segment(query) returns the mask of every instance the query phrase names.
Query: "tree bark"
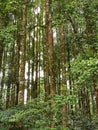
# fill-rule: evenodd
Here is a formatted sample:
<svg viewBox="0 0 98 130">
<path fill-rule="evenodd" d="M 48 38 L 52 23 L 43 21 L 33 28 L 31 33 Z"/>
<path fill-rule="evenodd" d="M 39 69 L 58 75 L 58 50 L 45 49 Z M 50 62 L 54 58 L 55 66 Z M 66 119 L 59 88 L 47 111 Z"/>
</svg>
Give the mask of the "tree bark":
<svg viewBox="0 0 98 130">
<path fill-rule="evenodd" d="M 51 12 L 52 14 L 51 9 L 51 0 L 46 0 L 46 35 L 47 49 L 48 60 L 49 68 L 47 68 L 49 73 L 49 78 L 48 76 L 49 80 L 49 84 L 50 94 L 56 94 L 55 77 L 54 68 L 54 48 L 53 50 L 54 46 L 53 41 L 53 37 L 52 22 L 52 16 Z"/>
<path fill-rule="evenodd" d="M 27 22 L 26 17 L 27 19 L 26 12 L 26 1 L 24 1 L 24 4 L 22 6 L 22 17 L 21 21 L 22 19 L 21 27 L 22 31 L 21 29 L 21 34 L 20 49 L 20 62 L 19 75 L 19 79 L 20 77 L 19 82 L 19 89 L 18 102 L 19 104 L 23 104 L 24 102 L 24 96 L 25 82 L 25 59 L 26 61 L 25 57 L 26 45 L 26 24 Z"/>
</svg>

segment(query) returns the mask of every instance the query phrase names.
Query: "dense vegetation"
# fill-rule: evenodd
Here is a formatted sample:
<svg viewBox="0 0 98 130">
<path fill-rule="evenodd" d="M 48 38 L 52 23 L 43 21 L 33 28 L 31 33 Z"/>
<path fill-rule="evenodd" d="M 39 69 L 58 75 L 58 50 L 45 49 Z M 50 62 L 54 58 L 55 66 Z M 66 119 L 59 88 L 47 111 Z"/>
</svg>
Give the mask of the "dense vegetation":
<svg viewBox="0 0 98 130">
<path fill-rule="evenodd" d="M 16 0 L 0 0 L 0 130 L 98 130 L 98 0 Z"/>
</svg>

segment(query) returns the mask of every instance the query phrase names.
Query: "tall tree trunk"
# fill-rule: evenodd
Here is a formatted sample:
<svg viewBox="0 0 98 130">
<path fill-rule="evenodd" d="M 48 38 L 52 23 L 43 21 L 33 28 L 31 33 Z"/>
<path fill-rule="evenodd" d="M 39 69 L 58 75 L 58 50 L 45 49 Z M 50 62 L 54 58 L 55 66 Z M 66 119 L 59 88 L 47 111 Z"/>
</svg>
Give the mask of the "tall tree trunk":
<svg viewBox="0 0 98 130">
<path fill-rule="evenodd" d="M 0 72 L 1 70 L 2 63 L 3 51 L 4 49 L 3 40 L 0 40 Z"/>
<path fill-rule="evenodd" d="M 52 21 L 51 6 L 51 0 L 46 0 L 46 35 L 47 49 L 48 60 L 49 66 L 48 70 L 49 74 L 49 84 L 50 94 L 55 94 L 56 92 L 55 76 L 54 73 L 55 75 L 54 70 L 54 51 L 53 47 L 54 49 L 53 40 L 53 34 L 52 25 Z"/>
<path fill-rule="evenodd" d="M 65 95 L 66 95 L 66 86 L 67 88 L 66 81 L 66 48 L 65 44 L 66 46 L 65 41 L 65 27 L 63 23 L 62 22 L 61 29 L 61 49 L 62 53 L 61 51 L 62 59 L 62 63 L 61 61 L 62 65 L 62 94 Z M 62 124 L 65 129 L 66 127 L 66 120 L 67 122 L 66 118 L 66 114 L 67 108 L 66 103 L 64 106 L 63 104 L 62 112 L 62 116 L 63 120 L 62 118 Z"/>
<path fill-rule="evenodd" d="M 22 6 L 22 12 L 21 27 L 21 34 L 20 49 L 20 62 L 19 75 L 19 79 L 20 77 L 19 82 L 19 90 L 18 103 L 21 104 L 22 103 L 23 105 L 24 101 L 24 96 L 25 82 L 25 62 L 26 58 L 25 60 L 26 45 L 26 21 L 27 23 L 26 17 L 27 19 L 26 12 L 26 7 L 27 9 L 26 4 L 26 0 L 24 0 L 24 4 Z"/>
<path fill-rule="evenodd" d="M 31 40 L 30 35 L 30 31 L 28 35 L 29 38 L 27 48 L 28 48 L 27 51 L 27 56 L 28 64 L 28 68 L 27 77 L 28 75 L 27 84 L 27 100 L 31 99 L 30 98 L 30 64 L 31 64 L 30 60 L 29 56 L 30 58 L 30 44 Z"/>
<path fill-rule="evenodd" d="M 0 101 L 1 99 L 0 104 L 1 102 L 0 106 L 2 109 L 2 104 L 3 98 L 6 94 L 4 92 L 4 87 L 5 81 L 4 83 L 6 69 L 5 67 L 6 67 L 7 54 L 5 48 L 4 48 L 2 60 L 3 61 L 2 64 L 2 72 L 1 70 L 2 75 L 1 82 L 0 95 Z"/>
<path fill-rule="evenodd" d="M 20 21 L 17 21 L 16 25 L 17 24 L 18 31 L 17 29 L 16 36 L 16 40 L 15 53 L 15 62 L 14 67 L 15 81 L 15 85 L 16 89 L 15 87 L 16 91 L 15 94 L 16 92 L 15 96 L 16 94 L 15 101 L 15 105 L 19 104 L 18 103 L 18 99 L 19 85 L 19 67 L 20 53 L 20 37 L 19 30 L 20 26 L 18 25 L 20 25 Z M 18 19 L 18 18 L 17 17 L 17 19 Z"/>
</svg>

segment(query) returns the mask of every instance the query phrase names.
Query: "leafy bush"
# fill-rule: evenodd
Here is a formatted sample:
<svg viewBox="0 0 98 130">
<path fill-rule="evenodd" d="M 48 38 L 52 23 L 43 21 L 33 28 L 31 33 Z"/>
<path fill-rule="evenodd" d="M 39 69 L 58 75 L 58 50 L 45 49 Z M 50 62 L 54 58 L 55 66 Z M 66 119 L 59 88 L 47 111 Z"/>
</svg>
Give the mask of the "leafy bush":
<svg viewBox="0 0 98 130">
<path fill-rule="evenodd" d="M 30 101 L 26 102 L 28 103 L 24 105 L 19 105 L 15 107 L 2 111 L 0 111 L 0 130 L 19 130 L 20 127 L 24 127 L 24 130 L 60 130 L 97 130 L 98 128 L 98 121 L 97 117 L 92 118 L 92 120 L 88 117 L 86 117 L 77 112 L 71 113 L 66 113 L 66 115 L 68 126 L 66 128 L 63 128 L 62 123 L 62 107 L 67 103 L 72 103 L 72 99 L 66 99 L 66 96 L 60 95 L 56 95 L 52 97 L 51 97 L 46 101 L 39 99 L 34 99 Z M 54 128 L 51 128 L 52 123 L 54 126 Z"/>
</svg>

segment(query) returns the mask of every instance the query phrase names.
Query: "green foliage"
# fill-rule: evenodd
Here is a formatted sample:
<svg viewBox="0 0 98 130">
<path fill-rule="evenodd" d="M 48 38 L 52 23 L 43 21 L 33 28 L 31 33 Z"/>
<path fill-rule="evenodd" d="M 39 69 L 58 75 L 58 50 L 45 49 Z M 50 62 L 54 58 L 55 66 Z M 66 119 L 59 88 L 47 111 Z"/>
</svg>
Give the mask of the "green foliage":
<svg viewBox="0 0 98 130">
<path fill-rule="evenodd" d="M 56 36 L 54 42 L 56 42 L 54 45 L 54 55 L 56 55 L 54 62 L 56 68 L 59 72 L 55 73 L 60 76 L 55 76 L 57 81 L 56 85 L 62 88 L 62 55 L 61 53 L 62 49 L 61 44 L 62 40 L 61 39 L 61 24 L 65 25 L 66 37 L 65 35 L 65 40 L 66 63 L 68 59 L 69 60 L 67 64 L 72 64 L 64 68 L 69 71 L 67 77 L 68 83 L 71 79 L 71 84 L 64 85 L 64 90 L 66 86 L 66 95 L 54 95 L 45 101 L 44 96 L 45 92 L 39 93 L 43 97 L 29 101 L 24 105 L 19 105 L 15 107 L 4 110 L 0 110 L 0 130 L 8 130 L 9 128 L 17 126 L 18 129 L 17 123 L 22 122 L 25 127 L 31 130 L 44 130 L 42 129 L 49 130 L 98 130 L 98 117 L 93 115 L 90 117 L 83 115 L 82 112 L 86 107 L 82 108 L 86 100 L 90 100 L 90 105 L 91 111 L 95 104 L 95 94 L 94 87 L 98 85 L 98 41 L 97 43 L 98 35 L 97 36 L 98 28 L 98 0 L 53 0 L 51 5 L 52 7 L 52 15 L 53 31 Z M 18 0 L 0 0 L 0 20 L 1 18 L 0 25 L 0 40 L 3 39 L 4 51 L 2 55 L 7 55 L 6 63 L 4 67 L 5 75 L 2 81 L 4 80 L 4 92 L 5 93 L 4 97 L 6 97 L 6 91 L 7 85 L 11 86 L 16 83 L 15 78 L 17 79 L 20 77 L 14 77 L 13 65 L 12 62 L 15 58 L 11 53 L 16 53 L 17 50 L 13 51 L 14 49 L 13 45 L 20 44 L 21 36 L 20 38 L 21 28 L 21 8 L 24 1 Z M 43 64 L 45 47 L 43 47 L 45 43 L 43 39 L 47 39 L 43 35 L 43 30 L 45 33 L 45 0 L 32 0 L 29 2 L 27 2 L 27 42 L 28 43 L 30 39 L 30 46 L 27 44 L 26 53 L 26 61 L 30 62 L 30 74 L 31 72 L 31 67 L 33 62 L 35 71 L 34 72 L 38 73 L 36 69 L 36 65 L 38 62 L 38 68 L 42 67 L 43 71 L 47 67 L 43 65 L 45 65 L 47 61 Z M 67 104 L 68 110 L 66 116 L 68 122 L 68 126 L 64 129 L 62 125 L 62 107 Z M 38 84 L 42 90 L 44 90 L 44 78 L 48 77 L 43 77 L 40 81 L 40 86 L 38 82 Z M 36 50 L 38 43 L 39 44 L 38 58 L 37 55 L 37 50 Z M 51 124 L 55 124 L 55 128 L 50 128 Z M 37 14 L 36 12 L 38 8 L 42 11 Z M 79 101 L 82 103 L 81 108 L 79 108 Z M 87 37 L 87 31 L 91 33 Z M 34 53 L 32 49 L 34 45 Z M 28 41 L 29 35 L 30 32 L 30 38 Z M 34 77 L 33 73 L 31 77 Z M 95 86 L 92 86 L 94 82 Z M 3 101 L 0 99 L 0 103 Z M 31 83 L 31 78 L 29 82 Z M 30 84 L 30 88 L 32 84 Z M 83 91 L 81 95 L 82 89 Z M 81 111 L 78 110 L 82 109 Z"/>
<path fill-rule="evenodd" d="M 46 102 L 42 100 L 34 99 L 33 100 L 28 102 L 27 104 L 23 105 L 19 105 L 13 108 L 7 109 L 9 110 L 0 111 L 0 125 L 2 125 L 2 129 L 8 130 L 8 128 L 15 127 L 15 124 L 19 123 L 17 122 L 22 122 L 26 129 L 39 130 L 44 130 L 42 129 L 49 130 L 85 130 L 97 130 L 98 127 L 97 122 L 98 124 L 97 116 L 93 117 L 91 121 L 88 117 L 86 117 L 77 112 L 76 114 L 76 112 L 72 114 L 70 113 L 69 112 L 67 116 L 66 114 L 68 121 L 68 127 L 64 128 L 62 128 L 62 109 L 63 105 L 65 105 L 66 99 L 64 99 L 64 96 L 55 95 L 55 96 L 51 98 Z M 51 124 L 52 124 L 55 123 L 55 127 L 54 128 L 50 128 Z M 51 102 L 53 103 L 51 106 Z M 18 127 L 17 124 L 16 126 Z M 64 100 L 65 102 L 63 102 Z"/>
<path fill-rule="evenodd" d="M 13 32 L 17 31 L 16 30 L 16 26 L 14 25 L 9 25 L 8 27 L 1 29 L 0 34 L 0 36 L 3 40 L 4 38 L 4 44 L 8 47 L 9 46 L 10 48 L 11 44 L 15 43 L 14 42 L 14 39 Z"/>
<path fill-rule="evenodd" d="M 89 118 L 85 116 L 78 113 L 75 113 L 71 115 L 69 113 L 69 117 L 70 119 L 68 124 L 69 130 L 97 130 L 98 128 L 98 118 L 97 120 L 98 117 L 96 116 L 92 117 L 92 119 Z"/>
<path fill-rule="evenodd" d="M 72 73 L 74 78 L 77 78 L 76 83 L 76 84 L 80 85 L 79 84 L 81 85 L 82 84 L 88 83 L 86 84 L 91 85 L 93 80 L 93 78 L 97 76 L 98 66 L 98 62 L 97 57 L 90 57 L 87 59 L 85 59 L 79 56 L 77 59 L 72 62 L 71 67 L 72 65 L 71 70 L 72 70 L 71 73 Z"/>
<path fill-rule="evenodd" d="M 62 108 L 67 102 L 66 97 L 58 95 L 54 95 L 56 96 L 50 97 L 47 101 L 47 102 L 43 100 L 39 99 L 34 99 L 28 102 L 27 104 L 23 105 L 19 105 L 13 108 L 8 109 L 4 111 L 0 111 L 0 122 L 4 123 L 4 127 L 10 126 L 9 127 L 13 126 L 13 124 L 18 122 L 22 122 L 26 128 L 32 128 L 32 130 L 40 130 L 44 129 L 46 130 L 50 130 L 51 123 L 52 124 L 55 123 L 55 128 L 51 130 L 61 129 L 64 130 L 62 127 Z M 52 106 L 51 104 L 52 102 Z"/>
</svg>

